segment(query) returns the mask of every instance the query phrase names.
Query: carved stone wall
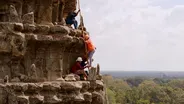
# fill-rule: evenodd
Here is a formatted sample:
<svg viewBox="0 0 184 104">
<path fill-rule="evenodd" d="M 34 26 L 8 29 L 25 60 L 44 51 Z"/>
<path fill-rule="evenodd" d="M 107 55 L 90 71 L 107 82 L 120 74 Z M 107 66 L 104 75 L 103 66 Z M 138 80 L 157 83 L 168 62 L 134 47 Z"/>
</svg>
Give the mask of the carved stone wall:
<svg viewBox="0 0 184 104">
<path fill-rule="evenodd" d="M 68 74 L 77 57 L 82 56 L 83 56 L 85 51 L 84 44 L 83 40 L 79 38 L 77 34 L 79 32 L 76 32 L 65 26 L 42 26 L 36 25 L 35 28 L 35 32 L 25 32 L 23 33 L 19 31 L 24 31 L 26 25 L 14 23 L 0 23 L 0 58 L 0 71 L 3 73 L 0 73 L 0 79 L 3 79 L 7 74 L 10 78 L 10 81 L 16 79 L 14 78 L 18 79 L 23 82 L 38 81 L 52 81 L 57 79 Z"/>
<path fill-rule="evenodd" d="M 85 81 L 81 82 L 80 81 L 76 82 L 55 82 L 35 83 L 11 83 L 4 85 L 0 84 L 0 104 L 105 104 L 105 90 L 103 85 L 104 85 L 102 81 L 98 81 L 92 82 Z"/>
<path fill-rule="evenodd" d="M 7 13 L 8 15 L 9 6 L 7 1 L 3 0 L 2 2 L 1 0 L 0 7 L 0 21 L 6 22 L 7 20 L 8 22 L 8 17 Z"/>
<path fill-rule="evenodd" d="M 37 7 L 36 2 L 37 4 L 36 0 L 24 0 L 23 4 L 23 8 L 22 11 L 23 15 L 31 12 L 35 12 L 36 10 L 36 5 Z"/>
<path fill-rule="evenodd" d="M 77 4 L 76 0 L 1 0 L 0 3 L 0 22 L 22 22 L 22 17 L 26 14 L 33 12 L 34 14 L 35 19 L 34 22 L 38 24 L 47 25 L 53 25 L 53 23 L 58 22 L 62 22 L 63 18 L 65 18 L 68 14 L 68 13 L 76 10 L 76 4 Z M 14 19 L 11 18 L 14 17 Z"/>
<path fill-rule="evenodd" d="M 69 74 L 69 72 L 71 68 L 72 65 L 74 64 L 75 60 L 78 56 L 81 56 L 85 53 L 72 53 L 75 51 L 68 52 L 70 51 L 66 51 L 66 47 L 56 43 L 49 43 L 47 44 L 39 42 L 34 42 L 36 43 L 31 42 L 29 44 L 28 42 L 28 47 L 27 52 L 25 56 L 25 62 L 27 69 L 32 65 L 30 64 L 35 64 L 35 65 L 37 69 L 37 73 L 39 73 L 38 78 L 44 78 L 50 81 L 55 80 L 63 75 Z M 39 46 L 37 45 L 38 43 L 39 45 Z M 29 72 L 31 71 L 26 71 Z"/>
<path fill-rule="evenodd" d="M 68 14 L 68 13 L 72 12 L 76 10 L 77 2 L 77 0 L 65 0 L 65 2 L 64 15 L 65 19 L 66 17 Z"/>
</svg>

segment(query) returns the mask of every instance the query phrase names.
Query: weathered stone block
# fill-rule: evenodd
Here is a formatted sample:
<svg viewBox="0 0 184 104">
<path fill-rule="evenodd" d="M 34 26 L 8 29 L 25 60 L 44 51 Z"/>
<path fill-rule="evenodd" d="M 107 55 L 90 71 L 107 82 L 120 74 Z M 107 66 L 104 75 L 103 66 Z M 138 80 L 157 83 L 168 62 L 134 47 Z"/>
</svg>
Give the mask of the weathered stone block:
<svg viewBox="0 0 184 104">
<path fill-rule="evenodd" d="M 81 91 L 86 92 L 90 87 L 90 82 L 86 81 L 82 81 L 82 87 Z"/>
<path fill-rule="evenodd" d="M 74 74 L 70 74 L 65 77 L 65 81 L 76 81 L 75 76 Z"/>
<path fill-rule="evenodd" d="M 8 95 L 8 104 L 20 104 L 18 102 L 17 96 L 13 94 L 9 93 Z M 7 103 L 5 103 L 3 104 L 7 104 Z"/>
<path fill-rule="evenodd" d="M 10 53 L 11 51 L 11 44 L 10 46 L 11 37 L 9 36 L 6 35 L 8 34 L 0 32 L 0 52 L 5 53 Z"/>
<path fill-rule="evenodd" d="M 78 102 L 81 102 L 85 100 L 83 95 L 80 93 L 76 95 L 73 101 L 76 102 L 74 101 Z"/>
<path fill-rule="evenodd" d="M 30 96 L 29 99 L 29 104 L 43 104 L 44 102 L 44 96 L 36 95 L 34 96 Z"/>
<path fill-rule="evenodd" d="M 26 49 L 25 46 L 26 45 L 25 42 L 25 34 L 19 33 L 14 33 L 16 32 L 10 34 L 13 35 L 10 44 L 11 42 L 12 50 L 12 55 L 15 56 L 23 56 L 24 55 L 26 50 L 24 49 Z"/>
<path fill-rule="evenodd" d="M 92 104 L 104 104 L 105 100 L 104 102 L 104 97 L 102 96 L 103 95 L 97 92 L 93 92 L 92 95 Z"/>
<path fill-rule="evenodd" d="M 0 31 L 4 31 L 8 32 L 14 30 L 14 24 L 13 23 L 5 22 L 0 22 Z"/>
<path fill-rule="evenodd" d="M 36 30 L 36 26 L 33 24 L 24 24 L 24 32 L 34 32 Z"/>
<path fill-rule="evenodd" d="M 37 33 L 48 34 L 50 30 L 50 26 L 46 25 L 37 25 L 36 28 L 35 32 Z"/>
<path fill-rule="evenodd" d="M 14 23 L 14 30 L 17 31 L 22 31 L 24 28 L 22 23 Z"/>
<path fill-rule="evenodd" d="M 47 82 L 49 83 L 43 83 L 43 91 L 50 91 L 55 92 L 60 90 L 60 83 L 53 83 L 55 82 L 51 83 Z"/>
<path fill-rule="evenodd" d="M 50 29 L 51 32 L 54 33 L 60 33 L 64 35 L 70 34 L 68 33 L 70 32 L 68 27 L 67 26 L 55 25 L 56 26 L 52 26 Z"/>
<path fill-rule="evenodd" d="M 23 15 L 23 23 L 26 24 L 34 24 L 34 13 L 32 12 L 28 13 Z"/>
<path fill-rule="evenodd" d="M 28 83 L 28 90 L 27 88 L 26 92 L 31 93 L 36 93 L 41 90 L 42 87 L 43 86 L 36 83 Z"/>
<path fill-rule="evenodd" d="M 14 5 L 10 5 L 9 10 L 9 22 L 20 22 L 20 19 L 16 9 Z"/>
<path fill-rule="evenodd" d="M 55 80 L 57 81 L 66 81 L 61 77 L 57 79 Z"/>
<path fill-rule="evenodd" d="M 9 83 L 8 85 L 7 83 L 7 87 L 13 90 L 18 92 L 22 91 L 26 91 L 28 89 L 28 85 L 23 83 Z"/>
<path fill-rule="evenodd" d="M 88 92 L 87 92 L 83 93 L 83 94 L 85 101 L 87 101 L 91 102 L 92 100 L 92 94 Z"/>
<path fill-rule="evenodd" d="M 57 95 L 53 96 L 48 96 L 50 95 L 44 97 L 44 103 L 47 104 L 59 104 L 63 101 L 56 96 Z"/>
<path fill-rule="evenodd" d="M 17 99 L 19 103 L 20 104 L 29 104 L 29 97 L 27 96 L 18 96 Z"/>
<path fill-rule="evenodd" d="M 0 84 L 3 84 L 4 83 L 4 79 L 0 79 Z"/>
<path fill-rule="evenodd" d="M 93 81 L 97 80 L 96 79 L 96 76 L 97 72 L 95 67 L 92 67 L 89 71 L 89 73 L 88 80 Z"/>
<path fill-rule="evenodd" d="M 96 80 L 96 89 L 100 90 L 104 90 L 104 83 L 100 80 Z"/>
<path fill-rule="evenodd" d="M 20 79 L 17 77 L 16 77 L 10 80 L 12 81 L 9 82 L 20 82 Z"/>
<path fill-rule="evenodd" d="M 77 91 L 81 89 L 82 89 L 82 83 L 78 82 L 62 82 L 60 86 L 61 88 L 61 90 L 68 91 Z"/>
<path fill-rule="evenodd" d="M 37 23 L 39 24 L 46 25 L 51 25 L 49 26 L 53 25 L 52 22 L 52 0 L 39 0 L 39 6 L 38 15 L 38 19 Z"/>
<path fill-rule="evenodd" d="M 1 84 L 0 85 L 0 104 L 6 104 L 7 94 L 6 90 L 4 89 L 6 88 L 5 85 Z"/>
</svg>

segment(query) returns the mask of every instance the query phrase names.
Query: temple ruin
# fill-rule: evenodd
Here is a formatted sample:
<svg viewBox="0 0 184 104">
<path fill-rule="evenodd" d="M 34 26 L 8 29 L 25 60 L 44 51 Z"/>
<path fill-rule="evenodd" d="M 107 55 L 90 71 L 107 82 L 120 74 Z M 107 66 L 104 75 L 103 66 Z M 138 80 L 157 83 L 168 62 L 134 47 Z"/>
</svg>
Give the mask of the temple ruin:
<svg viewBox="0 0 184 104">
<path fill-rule="evenodd" d="M 76 81 L 73 77 L 69 72 L 77 57 L 85 55 L 85 48 L 84 41 L 80 38 L 82 34 L 81 30 L 76 30 L 66 26 L 64 20 L 69 12 L 76 10 L 77 0 L 1 0 L 0 3 L 0 84 L 0 104 L 88 104 L 104 104 L 105 89 L 99 74 L 97 77 L 93 77 L 100 73 L 99 72 L 99 66 L 96 73 L 96 67 L 91 73 L 91 81 Z"/>
</svg>

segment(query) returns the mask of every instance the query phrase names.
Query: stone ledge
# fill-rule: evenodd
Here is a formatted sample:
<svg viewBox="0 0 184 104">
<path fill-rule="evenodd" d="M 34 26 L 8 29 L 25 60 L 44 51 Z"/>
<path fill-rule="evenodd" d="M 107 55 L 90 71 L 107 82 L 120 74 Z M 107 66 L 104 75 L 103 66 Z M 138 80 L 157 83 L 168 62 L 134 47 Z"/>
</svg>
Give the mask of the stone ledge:
<svg viewBox="0 0 184 104">
<path fill-rule="evenodd" d="M 66 26 L 58 25 L 51 26 L 47 25 L 33 24 L 24 24 L 20 23 L 4 22 L 0 22 L 0 31 L 7 31 L 5 32 L 13 31 L 22 32 L 26 34 L 27 33 L 31 33 L 39 35 L 45 35 L 54 34 L 58 34 L 63 36 L 68 35 L 77 37 L 81 37 L 82 35 L 82 31 L 77 29 L 78 30 L 70 28 Z"/>
<path fill-rule="evenodd" d="M 59 44 L 69 48 L 71 47 L 71 48 L 75 46 L 76 47 L 72 49 L 76 49 L 79 50 L 84 49 L 84 40 L 83 42 L 82 38 L 70 36 L 69 35 L 65 35 L 55 34 L 45 35 L 30 33 L 24 33 L 12 31 L 10 32 L 1 31 L 3 32 L 0 32 L 0 38 L 1 42 L 0 47 L 0 53 L 12 53 L 14 57 L 15 56 L 24 56 L 27 47 L 27 43 L 32 42 L 40 42 L 44 44 L 50 43 L 55 44 Z"/>
<path fill-rule="evenodd" d="M 34 34 L 30 33 L 32 34 L 26 34 L 25 36 L 26 40 L 41 41 L 46 41 L 55 42 L 53 41 L 58 42 L 66 42 L 67 41 L 69 43 L 73 42 L 75 43 L 79 42 L 77 43 L 82 43 L 83 42 L 82 38 L 74 37 L 67 35 L 63 36 L 63 35 L 54 34 L 46 35 L 40 35 Z"/>
<path fill-rule="evenodd" d="M 86 91 L 92 87 L 90 83 L 94 83 L 96 84 L 96 88 L 99 89 L 103 89 L 103 82 L 99 80 L 98 80 L 94 82 L 86 81 L 75 81 L 77 82 L 71 81 L 73 82 L 65 81 L 53 81 L 49 82 L 37 83 L 20 83 L 22 82 L 16 83 L 18 82 L 4 84 L 0 84 L 0 87 L 3 87 L 11 89 L 15 91 L 26 91 L 24 92 L 29 91 L 33 92 L 36 91 L 42 91 L 40 90 L 47 91 L 59 91 L 57 90 L 64 91 L 74 91 L 78 90 L 78 91 L 83 89 L 84 90 Z"/>
<path fill-rule="evenodd" d="M 91 104 L 103 104 L 104 100 L 104 92 L 103 90 L 99 91 L 93 91 L 91 92 L 87 90 L 91 87 L 89 81 L 85 81 L 67 82 L 61 82 L 55 81 L 53 82 L 33 83 L 16 83 L 0 84 L 0 92 L 4 93 L 4 94 L 0 96 L 0 103 L 2 104 L 6 104 L 6 102 L 1 102 L 3 97 L 3 99 L 5 99 L 9 98 L 10 101 L 12 99 L 15 104 L 18 104 L 15 102 L 21 102 L 21 104 L 33 104 L 37 103 L 42 104 L 60 104 L 60 103 L 64 104 L 68 104 L 72 102 L 75 103 L 82 103 L 87 102 Z M 82 89 L 86 89 L 86 91 L 82 92 L 81 91 Z M 95 83 L 97 84 L 100 83 L 99 81 Z"/>
</svg>

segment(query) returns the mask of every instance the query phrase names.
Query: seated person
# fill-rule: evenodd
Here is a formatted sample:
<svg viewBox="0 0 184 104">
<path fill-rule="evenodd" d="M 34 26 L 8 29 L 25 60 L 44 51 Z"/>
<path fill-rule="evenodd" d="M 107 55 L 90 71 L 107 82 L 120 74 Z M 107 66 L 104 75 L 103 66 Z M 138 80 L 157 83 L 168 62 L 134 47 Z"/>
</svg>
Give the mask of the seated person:
<svg viewBox="0 0 184 104">
<path fill-rule="evenodd" d="M 71 72 L 80 76 L 80 75 L 84 75 L 85 78 L 87 78 L 87 75 L 84 70 L 86 67 L 82 67 L 81 64 L 82 60 L 83 61 L 81 57 L 78 57 L 76 61 L 76 62 L 72 68 Z"/>
<path fill-rule="evenodd" d="M 75 18 L 78 14 L 80 11 L 79 9 L 77 13 L 76 12 L 72 12 L 68 14 L 68 17 L 67 15 L 65 22 L 66 20 L 66 24 L 72 25 L 73 24 L 75 29 L 77 29 L 78 25 L 78 23 L 76 19 Z"/>
</svg>

